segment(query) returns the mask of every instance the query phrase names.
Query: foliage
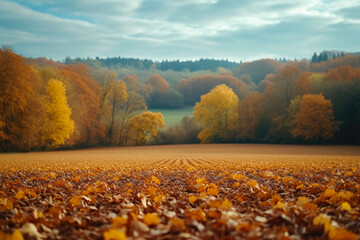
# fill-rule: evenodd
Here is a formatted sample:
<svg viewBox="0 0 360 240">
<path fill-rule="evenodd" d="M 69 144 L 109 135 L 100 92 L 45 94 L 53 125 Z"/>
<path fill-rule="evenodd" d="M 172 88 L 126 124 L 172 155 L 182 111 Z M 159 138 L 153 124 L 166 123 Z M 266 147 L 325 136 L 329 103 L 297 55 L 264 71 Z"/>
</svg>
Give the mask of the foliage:
<svg viewBox="0 0 360 240">
<path fill-rule="evenodd" d="M 275 75 L 273 74 L 267 74 L 263 80 L 258 84 L 258 89 L 260 93 L 263 93 L 269 85 L 272 85 L 275 81 Z"/>
<path fill-rule="evenodd" d="M 310 71 L 313 72 L 320 72 L 324 73 L 329 71 L 330 69 L 337 68 L 343 66 L 349 66 L 353 67 L 358 68 L 360 67 L 360 55 L 357 55 L 359 56 L 348 54 L 350 55 L 341 56 L 334 59 L 329 59 L 328 61 L 324 61 L 320 63 L 312 63 L 310 67 Z"/>
<path fill-rule="evenodd" d="M 194 61 L 190 60 L 186 61 L 181 61 L 177 60 L 169 61 L 168 60 L 157 62 L 147 59 L 141 59 L 118 57 L 109 57 L 107 58 L 99 58 L 93 59 L 89 58 L 85 59 L 75 58 L 76 59 L 66 58 L 65 61 L 66 64 L 85 63 L 94 66 L 100 66 L 104 67 L 111 68 L 118 65 L 123 66 L 130 66 L 136 68 L 142 68 L 149 69 L 155 67 L 163 71 L 170 70 L 177 71 L 181 71 L 187 69 L 192 72 L 200 70 L 209 70 L 216 71 L 220 67 L 231 69 L 236 67 L 241 63 L 238 63 L 226 60 L 202 59 Z"/>
<path fill-rule="evenodd" d="M 236 124 L 238 120 L 238 112 L 237 110 L 239 103 L 238 99 L 232 89 L 228 87 L 224 84 L 217 86 L 213 89 L 207 94 L 202 96 L 200 102 L 195 105 L 194 110 L 194 114 L 196 122 L 200 122 L 203 126 L 203 130 L 199 133 L 198 137 L 201 141 L 201 143 L 216 142 L 224 142 L 232 140 L 234 130 L 236 129 Z"/>
<path fill-rule="evenodd" d="M 262 60 L 258 60 L 251 62 L 247 62 L 242 64 L 237 68 L 232 71 L 234 76 L 239 77 L 243 75 L 247 75 L 252 79 L 250 80 L 256 84 L 256 85 L 260 83 L 268 74 L 276 74 L 283 68 L 282 64 L 277 61 L 270 59 L 260 59 Z"/>
<path fill-rule="evenodd" d="M 139 77 L 135 74 L 128 74 L 130 75 L 125 75 L 122 79 L 126 84 L 128 91 L 134 91 L 140 95 L 146 100 L 149 100 L 150 96 L 148 95 L 150 94 L 147 85 L 141 82 L 140 83 Z"/>
<path fill-rule="evenodd" d="M 129 145 L 128 141 L 129 141 L 130 136 L 131 132 L 130 123 L 131 118 L 141 113 L 145 110 L 147 110 L 147 106 L 145 101 L 143 97 L 134 91 L 130 91 L 128 95 L 128 98 L 126 102 L 122 104 L 121 108 L 117 122 L 118 129 L 116 134 L 116 138 L 115 142 L 120 145 Z"/>
<path fill-rule="evenodd" d="M 102 111 L 100 105 L 100 94 L 101 88 L 100 84 L 91 78 L 91 69 L 87 66 L 83 64 L 79 64 L 74 66 L 69 65 L 62 68 L 60 73 L 64 80 L 63 80 L 67 87 L 66 87 L 68 103 L 72 111 L 72 118 L 75 124 L 74 132 L 70 139 L 69 145 L 86 146 L 96 146 L 98 143 L 98 139 L 105 137 L 105 126 L 100 121 Z"/>
<path fill-rule="evenodd" d="M 291 99 L 292 99 L 297 95 L 297 91 L 299 90 L 296 85 L 296 80 L 297 82 L 300 77 L 301 73 L 299 69 L 291 65 L 286 65 L 277 75 L 275 81 L 275 87 L 277 90 L 278 95 L 277 96 L 279 100 L 281 114 L 285 114 L 286 111 L 290 103 Z"/>
<path fill-rule="evenodd" d="M 102 93 L 103 99 L 103 116 L 104 120 L 103 121 L 107 122 L 107 134 L 108 140 L 110 144 L 115 144 L 114 135 L 116 130 L 115 127 L 116 120 L 121 112 L 121 108 L 123 104 L 127 101 L 128 95 L 125 83 L 121 80 L 115 80 L 113 77 L 109 79 L 106 83 Z"/>
<path fill-rule="evenodd" d="M 246 89 L 247 87 L 245 83 L 239 79 L 232 76 L 228 74 L 223 74 L 221 75 L 204 75 L 200 77 L 195 77 L 187 79 L 183 79 L 179 81 L 177 88 L 184 98 L 184 104 L 187 105 L 194 106 L 196 102 L 199 102 L 202 95 L 207 94 L 212 89 L 218 85 L 222 84 L 226 84 L 226 85 L 234 90 L 242 89 Z"/>
<path fill-rule="evenodd" d="M 360 68 L 356 68 L 346 65 L 348 66 L 341 66 L 337 68 L 333 69 L 331 69 L 325 74 L 324 79 L 326 81 L 349 81 L 360 80 Z"/>
<path fill-rule="evenodd" d="M 156 136 L 158 133 L 159 128 L 164 127 L 165 127 L 165 123 L 164 123 L 162 114 L 160 113 L 153 113 L 149 111 L 146 111 L 139 115 L 132 117 L 129 121 L 129 127 L 132 134 L 131 133 L 132 140 L 134 145 L 140 145 L 144 144 L 149 140 L 150 136 Z"/>
<path fill-rule="evenodd" d="M 268 129 L 266 134 L 266 138 L 272 139 L 283 142 L 288 142 L 290 138 L 290 132 L 288 126 L 289 119 L 288 108 L 293 98 L 307 90 L 310 83 L 307 76 L 301 73 L 300 69 L 292 65 L 286 64 L 275 77 L 273 84 L 269 84 L 263 94 L 264 100 L 263 98 L 264 103 L 262 111 L 262 121 L 269 121 L 268 125 Z"/>
<path fill-rule="evenodd" d="M 256 132 L 257 126 L 259 119 L 261 99 L 261 95 L 257 92 L 256 92 L 249 94 L 244 100 L 240 102 L 239 107 L 239 115 L 238 130 L 239 134 L 237 137 L 241 139 L 250 140 L 254 140 L 256 137 Z"/>
<path fill-rule="evenodd" d="M 318 89 L 317 93 L 322 93 L 326 99 L 331 99 L 333 106 L 334 115 L 335 119 L 342 122 L 339 131 L 336 135 L 336 140 L 341 143 L 360 143 L 360 87 L 360 80 L 355 80 L 351 81 L 326 81 L 322 84 L 321 88 Z"/>
<path fill-rule="evenodd" d="M 150 93 L 156 92 L 162 94 L 166 94 L 169 90 L 170 88 L 168 82 L 163 78 L 159 75 L 152 75 L 146 82 L 147 85 Z"/>
<path fill-rule="evenodd" d="M 323 62 L 328 60 L 328 56 L 326 52 L 321 52 L 319 55 L 319 57 L 316 53 L 316 51 L 312 57 L 311 62 L 314 63 L 318 63 Z"/>
<path fill-rule="evenodd" d="M 45 146 L 57 147 L 61 145 L 67 147 L 79 147 L 94 146 L 101 144 L 128 145 L 127 139 L 129 135 L 128 127 L 129 119 L 147 108 L 145 100 L 140 94 L 148 95 L 145 85 L 138 82 L 137 76 L 130 76 L 126 78 L 130 87 L 136 92 L 128 92 L 124 82 L 118 79 L 116 74 L 105 69 L 94 72 L 84 64 L 70 65 L 65 65 L 44 59 L 25 59 L 6 48 L 1 50 L 1 98 L 0 131 L 1 151 L 26 151 L 43 148 Z M 180 94 L 168 89 L 166 96 L 166 101 L 169 106 L 181 105 L 182 101 Z M 51 85 L 55 78 L 60 87 L 58 89 L 46 87 L 47 82 Z M 58 90 L 64 87 L 66 91 Z"/>
<path fill-rule="evenodd" d="M 309 72 L 310 70 L 310 65 L 311 65 L 309 61 L 306 59 L 301 59 L 303 60 L 298 60 L 288 61 L 287 60 L 286 65 L 291 65 L 299 69 L 303 72 Z"/>
<path fill-rule="evenodd" d="M 46 89 L 47 94 L 46 109 L 46 115 L 44 125 L 45 133 L 43 137 L 43 140 L 45 144 L 55 148 L 65 143 L 65 140 L 69 138 L 74 131 L 74 122 L 71 118 L 71 110 L 68 105 L 65 92 L 65 87 L 63 83 L 55 79 L 50 79 L 47 84 Z"/>
<path fill-rule="evenodd" d="M 339 130 L 338 126 L 341 122 L 334 121 L 334 117 L 332 107 L 331 100 L 327 100 L 321 95 L 305 94 L 302 98 L 300 104 L 300 108 L 296 116 L 296 125 L 292 132 L 293 136 L 300 136 L 304 137 L 308 141 L 314 140 L 316 141 L 320 138 L 326 140 L 334 137 L 335 132 Z"/>
<path fill-rule="evenodd" d="M 71 118 L 74 123 L 74 130 L 70 137 L 62 144 L 62 148 L 87 147 L 101 145 L 128 145 L 135 144 L 135 136 L 129 127 L 130 119 L 141 113 L 148 108 L 179 109 L 186 105 L 192 106 L 219 84 L 225 84 L 233 90 L 240 102 L 238 109 L 239 117 L 229 135 L 212 141 L 224 141 L 294 143 L 308 142 L 302 137 L 297 137 L 291 133 L 296 127 L 296 117 L 300 104 L 291 105 L 293 100 L 307 94 L 321 94 L 327 99 L 331 99 L 334 118 L 342 123 L 331 142 L 345 144 L 360 144 L 360 56 L 326 51 L 329 60 L 311 64 L 308 60 L 281 61 L 265 59 L 242 64 L 239 68 L 229 71 L 229 67 L 211 65 L 217 61 L 209 61 L 209 69 L 194 71 L 185 68 L 179 71 L 161 69 L 161 62 L 137 60 L 127 62 L 127 59 L 77 59 L 72 62 L 84 62 L 90 65 L 93 69 L 83 64 L 65 64 L 41 58 L 35 59 L 25 59 L 6 48 L 2 48 L 0 58 L 0 151 L 27 151 L 44 148 L 47 131 L 45 122 L 47 109 L 46 84 L 51 78 L 60 81 L 65 87 L 67 104 L 71 111 Z M 157 137 L 145 142 L 150 144 L 182 143 L 199 142 L 193 137 L 203 129 L 202 135 L 212 135 L 188 118 L 184 124 L 161 130 Z M 178 67 L 193 63 L 202 64 L 207 61 L 185 61 L 163 62 Z M 316 142 L 316 137 L 311 142 Z"/>
<path fill-rule="evenodd" d="M 152 75 L 146 82 L 146 86 L 149 96 L 148 100 L 147 101 L 149 108 L 178 108 L 183 107 L 183 98 L 181 94 L 176 91 L 172 89 L 170 89 L 170 87 L 167 81 L 159 75 Z"/>
<path fill-rule="evenodd" d="M 302 96 L 299 95 L 292 99 L 290 104 L 287 110 L 288 116 L 288 120 L 286 123 L 288 128 L 292 130 L 296 127 L 297 122 L 296 117 L 297 113 L 300 111 Z"/>
<path fill-rule="evenodd" d="M 186 116 L 184 117 L 183 117 L 180 124 L 178 124 L 168 127 L 164 130 L 160 130 L 157 136 L 153 138 L 154 139 L 150 142 L 153 144 L 176 144 L 195 143 L 199 143 L 199 139 L 197 137 L 199 133 L 201 130 L 201 126 L 195 122 L 194 118 L 191 118 L 187 116 Z"/>
<path fill-rule="evenodd" d="M 39 95 L 42 93 L 42 81 L 35 69 L 25 63 L 25 59 L 14 53 L 9 49 L 4 48 L 0 50 L 0 151 L 28 151 L 41 145 L 39 140 L 41 133 L 41 128 L 45 111 L 44 103 Z"/>
</svg>

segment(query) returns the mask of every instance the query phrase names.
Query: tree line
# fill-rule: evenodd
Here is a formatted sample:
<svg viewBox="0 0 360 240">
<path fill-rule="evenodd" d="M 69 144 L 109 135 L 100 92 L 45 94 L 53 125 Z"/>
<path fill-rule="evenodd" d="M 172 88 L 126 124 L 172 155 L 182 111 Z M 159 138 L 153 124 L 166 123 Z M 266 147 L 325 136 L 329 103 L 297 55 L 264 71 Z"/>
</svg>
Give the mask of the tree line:
<svg viewBox="0 0 360 240">
<path fill-rule="evenodd" d="M 102 67 L 113 68 L 117 66 L 127 67 L 131 67 L 148 70 L 152 68 L 158 69 L 162 71 L 170 70 L 177 71 L 182 71 L 185 69 L 192 72 L 202 70 L 208 70 L 215 71 L 220 67 L 228 69 L 232 69 L 235 68 L 241 64 L 241 61 L 237 62 L 226 60 L 207 59 L 191 60 L 186 60 L 182 61 L 178 60 L 171 60 L 155 61 L 148 59 L 131 58 L 119 57 L 114 57 L 102 58 L 96 57 L 95 59 L 91 58 L 73 58 L 67 57 L 64 61 L 65 64 L 69 64 L 82 63 L 92 65 L 99 65 Z"/>
<path fill-rule="evenodd" d="M 273 64 L 273 60 L 261 60 L 243 65 L 232 71 L 238 74 L 242 71 L 240 79 L 230 75 L 217 76 L 221 81 L 215 81 L 214 86 L 210 87 L 216 77 L 210 78 L 206 76 L 193 79 L 181 80 L 178 87 L 184 90 L 184 98 L 192 103 L 196 102 L 194 109 L 194 126 L 188 123 L 179 125 L 168 130 L 162 130 L 155 139 L 155 143 L 162 143 L 171 137 L 176 140 L 178 135 L 192 136 L 196 135 L 202 143 L 233 142 L 259 142 L 282 143 L 319 143 L 360 144 L 360 56 L 348 55 L 319 63 L 311 63 L 307 61 L 289 61 L 284 65 L 278 66 Z M 254 83 L 244 84 L 251 82 L 251 75 L 244 76 L 244 72 L 251 73 L 257 67 L 245 65 L 264 65 L 268 63 L 272 67 L 268 67 L 269 74 L 263 74 L 264 78 L 254 87 Z M 265 70 L 259 67 L 260 72 Z M 174 143 L 182 143 L 178 140 Z M 256 73 L 256 77 L 260 74 Z"/>
<path fill-rule="evenodd" d="M 111 72 L 94 72 L 85 64 L 65 65 L 42 59 L 38 61 L 28 61 L 7 48 L 1 48 L 0 53 L 0 151 L 27 151 L 39 149 L 55 149 L 59 147 L 84 147 L 104 145 L 134 145 L 145 144 L 149 139 L 151 135 L 156 135 L 159 129 L 165 126 L 161 113 L 154 113 L 147 111 L 147 107 L 144 97 L 134 91 L 128 90 L 124 81 L 118 79 L 117 75 Z"/>
<path fill-rule="evenodd" d="M 2 48 L 0 52 L 0 151 L 27 151 L 37 149 L 45 149 L 115 145 L 167 144 L 176 143 L 217 142 L 317 143 L 328 142 L 347 144 L 360 144 L 360 56 L 350 55 L 341 56 L 318 63 L 313 63 L 307 60 L 279 62 L 271 59 L 265 59 L 244 63 L 233 69 L 218 68 L 216 72 L 197 73 L 184 78 L 182 72 L 178 73 L 177 81 L 170 83 L 160 74 L 152 74 L 144 80 L 132 73 L 119 77 L 112 69 L 102 68 L 92 68 L 84 64 L 65 64 L 41 58 L 37 59 L 25 59 L 7 48 Z M 186 105 L 194 107 L 194 119 L 186 118 L 178 125 L 165 128 L 162 114 L 149 112 L 147 108 L 180 108 Z M 211 113 L 216 113 L 216 119 L 211 119 Z"/>
</svg>

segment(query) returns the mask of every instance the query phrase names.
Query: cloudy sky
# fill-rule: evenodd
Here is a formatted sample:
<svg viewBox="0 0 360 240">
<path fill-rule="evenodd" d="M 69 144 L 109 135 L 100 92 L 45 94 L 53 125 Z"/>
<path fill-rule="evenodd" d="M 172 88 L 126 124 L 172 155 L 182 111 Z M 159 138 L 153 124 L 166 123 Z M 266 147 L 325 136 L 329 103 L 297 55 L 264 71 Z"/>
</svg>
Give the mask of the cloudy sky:
<svg viewBox="0 0 360 240">
<path fill-rule="evenodd" d="M 209 58 L 239 60 L 251 60 L 268 57 L 310 58 L 314 51 L 331 50 L 360 51 L 360 0 L 354 0 L 187 0 L 44 0 L 24 0 L 8 1 L 0 0 L 0 45 L 9 45 L 18 53 L 27 57 L 44 57 L 60 60 L 66 57 L 100 57 L 117 56 L 147 58 L 159 60 L 164 59 L 190 59 Z"/>
</svg>

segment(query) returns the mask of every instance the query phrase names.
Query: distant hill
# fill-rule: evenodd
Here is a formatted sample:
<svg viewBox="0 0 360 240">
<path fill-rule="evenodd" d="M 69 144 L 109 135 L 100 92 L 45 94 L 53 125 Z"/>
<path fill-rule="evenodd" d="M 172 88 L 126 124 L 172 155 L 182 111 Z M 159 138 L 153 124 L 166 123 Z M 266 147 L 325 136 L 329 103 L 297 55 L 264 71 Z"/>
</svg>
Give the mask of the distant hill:
<svg viewBox="0 0 360 240">
<path fill-rule="evenodd" d="M 237 62 L 226 60 L 205 59 L 195 60 L 179 61 L 181 60 L 168 61 L 170 60 L 158 61 L 154 61 L 149 59 L 129 58 L 120 57 L 96 58 L 69 58 L 69 57 L 65 59 L 65 64 L 82 63 L 87 64 L 92 67 L 103 67 L 112 68 L 117 67 L 120 65 L 124 67 L 131 67 L 139 69 L 148 69 L 155 68 L 162 71 L 170 70 L 177 71 L 182 71 L 186 69 L 191 72 L 202 70 L 206 70 L 217 71 L 218 68 L 233 69 L 239 66 L 242 62 Z"/>
</svg>

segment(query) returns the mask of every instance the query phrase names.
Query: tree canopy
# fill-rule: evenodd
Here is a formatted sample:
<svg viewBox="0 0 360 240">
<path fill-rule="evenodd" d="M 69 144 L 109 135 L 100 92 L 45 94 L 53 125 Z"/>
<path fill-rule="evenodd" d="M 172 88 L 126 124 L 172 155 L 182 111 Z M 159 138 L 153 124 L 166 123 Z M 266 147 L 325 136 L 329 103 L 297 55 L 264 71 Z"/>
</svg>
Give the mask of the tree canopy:
<svg viewBox="0 0 360 240">
<path fill-rule="evenodd" d="M 296 120 L 295 127 L 292 132 L 292 135 L 296 137 L 300 136 L 305 138 L 305 140 L 310 141 L 314 140 L 316 141 L 320 138 L 326 140 L 334 137 L 335 132 L 339 130 L 339 126 L 340 122 L 334 120 L 334 116 L 332 108 L 331 100 L 325 99 L 323 95 L 306 94 L 302 96 L 300 104 L 300 108 L 296 116 Z"/>
<path fill-rule="evenodd" d="M 54 79 L 50 79 L 47 84 L 46 89 L 47 94 L 46 105 L 45 129 L 45 133 L 43 137 L 43 140 L 46 145 L 49 145 L 54 148 L 64 143 L 71 135 L 74 131 L 74 122 L 71 118 L 71 110 L 68 105 L 65 92 L 65 87 L 63 83 L 58 80 Z"/>
<path fill-rule="evenodd" d="M 163 115 L 160 113 L 153 113 L 149 111 L 147 111 L 139 115 L 132 117 L 129 124 L 130 130 L 132 133 L 131 137 L 132 135 L 133 144 L 138 145 L 142 145 L 146 143 L 149 139 L 150 136 L 155 136 L 157 135 L 160 128 L 165 127 L 165 124 L 163 119 Z"/>
<path fill-rule="evenodd" d="M 198 137 L 201 141 L 201 143 L 216 142 L 225 142 L 233 140 L 234 135 L 233 134 L 236 129 L 238 118 L 238 107 L 239 103 L 238 98 L 231 88 L 223 84 L 217 86 L 213 89 L 207 94 L 203 95 L 200 102 L 196 103 L 194 108 L 194 112 L 195 120 L 203 125 L 203 130 L 199 133 Z"/>
</svg>

